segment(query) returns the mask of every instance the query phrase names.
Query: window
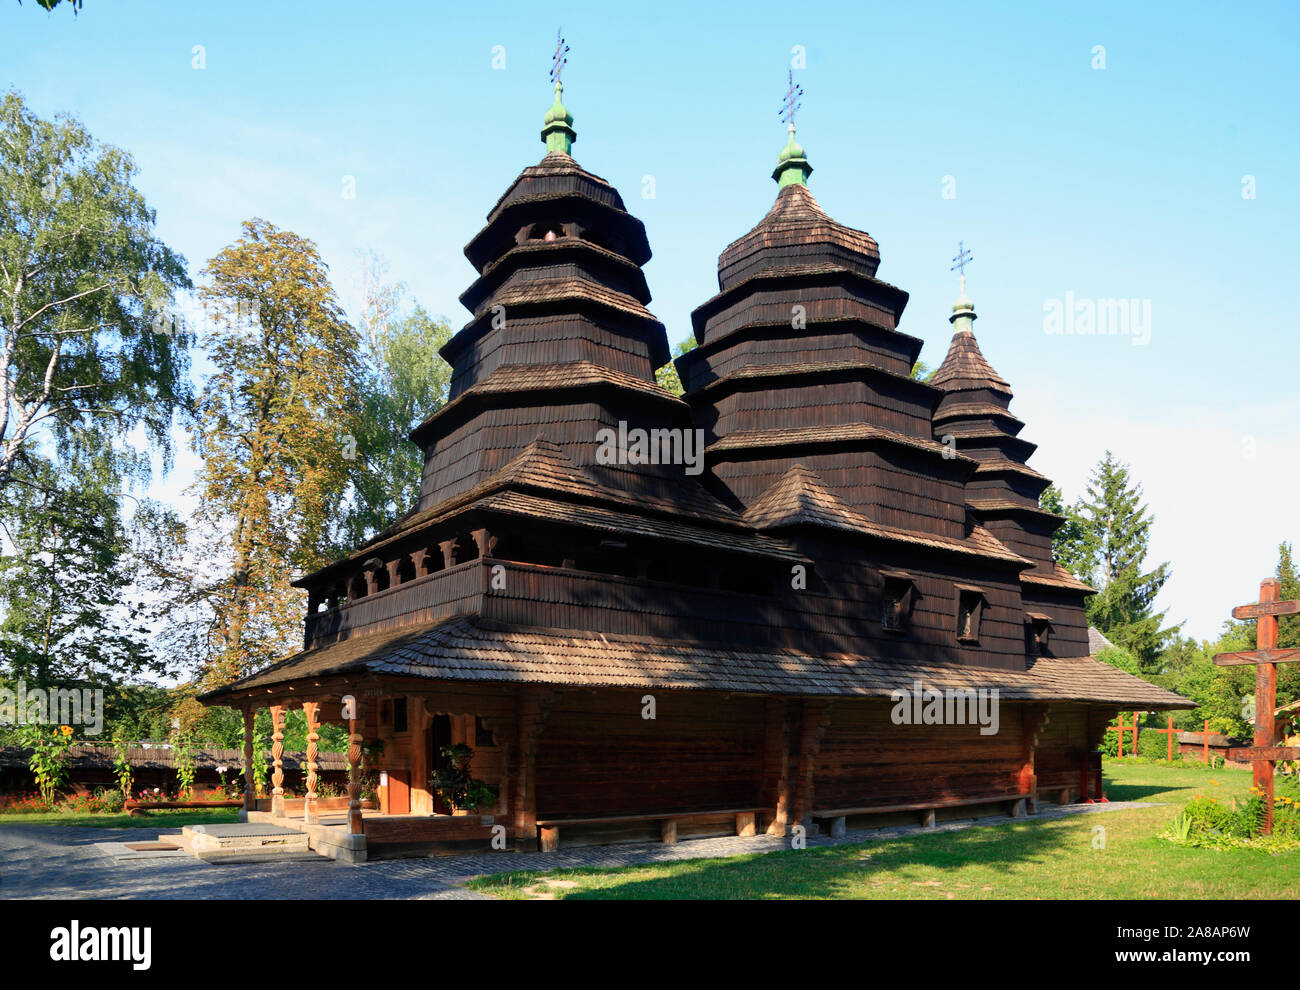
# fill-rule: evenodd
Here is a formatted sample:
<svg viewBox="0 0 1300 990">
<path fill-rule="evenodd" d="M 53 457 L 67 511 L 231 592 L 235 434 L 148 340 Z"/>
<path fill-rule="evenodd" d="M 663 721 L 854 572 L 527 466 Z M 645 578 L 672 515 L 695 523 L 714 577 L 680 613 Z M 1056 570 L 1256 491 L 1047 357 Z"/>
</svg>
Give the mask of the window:
<svg viewBox="0 0 1300 990">
<path fill-rule="evenodd" d="M 1026 614 L 1029 628 L 1029 649 L 1032 654 L 1040 656 L 1049 656 L 1049 643 L 1052 621 L 1049 615 L 1031 612 Z"/>
<path fill-rule="evenodd" d="M 484 723 L 480 716 L 475 716 L 475 746 L 483 748 L 492 748 L 497 745 L 492 732 Z"/>
<path fill-rule="evenodd" d="M 406 732 L 408 727 L 407 699 L 403 697 L 393 699 L 393 731 L 396 733 Z"/>
<path fill-rule="evenodd" d="M 986 600 L 983 592 L 979 588 L 957 585 L 958 601 L 956 628 L 958 642 L 975 643 L 979 642 L 982 614 Z"/>
<path fill-rule="evenodd" d="M 539 223 L 534 226 L 530 233 L 530 239 L 537 240 L 543 240 L 549 242 L 565 237 L 566 233 L 563 225 L 552 223 Z"/>
<path fill-rule="evenodd" d="M 884 583 L 882 602 L 882 627 L 885 631 L 896 632 L 905 632 L 910 624 L 910 615 L 914 599 L 915 583 L 909 575 L 893 572 L 882 572 Z"/>
</svg>

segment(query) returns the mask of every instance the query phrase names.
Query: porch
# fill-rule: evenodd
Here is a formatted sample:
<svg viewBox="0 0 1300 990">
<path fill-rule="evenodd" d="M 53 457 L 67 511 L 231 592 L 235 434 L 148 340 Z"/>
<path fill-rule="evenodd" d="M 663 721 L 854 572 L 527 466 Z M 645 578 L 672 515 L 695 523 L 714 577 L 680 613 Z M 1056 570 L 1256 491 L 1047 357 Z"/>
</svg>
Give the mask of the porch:
<svg viewBox="0 0 1300 990">
<path fill-rule="evenodd" d="M 345 862 L 355 862 L 507 848 L 504 826 L 497 825 L 495 815 L 452 815 L 388 814 L 376 809 L 361 809 L 361 832 L 352 831 L 347 806 L 320 808 L 315 822 L 308 822 L 301 798 L 297 807 L 280 816 L 268 811 L 247 811 L 240 817 L 249 822 L 274 825 L 307 834 L 308 848 L 320 855 Z"/>
</svg>

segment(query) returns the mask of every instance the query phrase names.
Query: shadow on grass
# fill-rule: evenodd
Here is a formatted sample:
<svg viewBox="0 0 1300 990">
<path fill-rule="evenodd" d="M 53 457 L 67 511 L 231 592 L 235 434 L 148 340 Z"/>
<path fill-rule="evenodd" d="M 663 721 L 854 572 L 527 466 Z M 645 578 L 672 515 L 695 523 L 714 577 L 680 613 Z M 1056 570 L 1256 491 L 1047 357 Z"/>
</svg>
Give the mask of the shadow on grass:
<svg viewBox="0 0 1300 990">
<path fill-rule="evenodd" d="M 601 876 L 599 888 L 554 892 L 565 899 L 700 899 L 839 898 L 864 896 L 874 874 L 886 878 L 902 897 L 910 884 L 935 884 L 934 872 L 979 867 L 1003 878 L 1017 862 L 1037 862 L 1066 853 L 1068 848 L 1085 841 L 1078 832 L 1050 822 L 1031 822 L 1026 824 L 976 828 L 948 833 L 916 835 L 886 840 L 716 859 L 653 863 L 616 870 L 586 869 L 563 871 L 562 876 Z M 515 888 L 538 882 L 536 873 L 510 875 L 509 884 Z M 635 874 L 648 867 L 667 870 L 666 875 L 647 879 Z M 961 878 L 968 886 L 979 881 L 972 874 Z M 492 893 L 491 879 L 478 888 Z"/>
</svg>

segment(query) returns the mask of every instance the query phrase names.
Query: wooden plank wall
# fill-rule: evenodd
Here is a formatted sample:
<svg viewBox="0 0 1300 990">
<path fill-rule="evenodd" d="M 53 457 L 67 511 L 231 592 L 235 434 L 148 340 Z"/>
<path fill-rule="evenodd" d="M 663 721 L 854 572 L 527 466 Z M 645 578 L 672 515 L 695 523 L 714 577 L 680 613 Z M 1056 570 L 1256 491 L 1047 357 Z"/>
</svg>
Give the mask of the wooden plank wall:
<svg viewBox="0 0 1300 990">
<path fill-rule="evenodd" d="M 1036 761 L 1039 792 L 1050 799 L 1052 789 L 1071 788 L 1077 794 L 1080 784 L 1080 754 L 1093 751 L 1101 745 L 1106 726 L 1116 713 L 1114 709 L 1107 710 L 1079 703 L 1053 702 L 1049 709 L 1049 721 L 1040 735 Z"/>
<path fill-rule="evenodd" d="M 1025 758 L 1022 731 L 1022 705 L 1011 703 L 1000 704 L 998 734 L 981 737 L 978 725 L 894 725 L 890 718 L 891 701 L 836 699 L 814 772 L 815 803 L 819 808 L 887 805 L 953 797 L 976 797 L 1017 792 L 1017 776 Z"/>
<path fill-rule="evenodd" d="M 675 692 L 656 692 L 656 719 L 642 719 L 644 691 L 563 691 L 553 705 L 538 743 L 536 766 L 538 818 L 690 809 L 704 810 L 758 805 L 765 726 L 765 702 L 761 698 Z"/>
</svg>

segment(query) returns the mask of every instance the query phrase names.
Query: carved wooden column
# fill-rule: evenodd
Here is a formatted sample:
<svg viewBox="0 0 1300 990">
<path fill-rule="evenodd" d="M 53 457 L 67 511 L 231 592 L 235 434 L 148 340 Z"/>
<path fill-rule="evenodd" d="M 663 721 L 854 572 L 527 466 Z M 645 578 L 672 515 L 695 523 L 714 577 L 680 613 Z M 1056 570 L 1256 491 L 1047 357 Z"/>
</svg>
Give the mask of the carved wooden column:
<svg viewBox="0 0 1300 990">
<path fill-rule="evenodd" d="M 348 777 L 348 828 L 349 834 L 358 835 L 364 834 L 363 819 L 361 805 L 361 788 L 360 767 L 364 724 L 361 697 L 355 697 L 352 716 L 349 720 Z"/>
<path fill-rule="evenodd" d="M 284 776 L 283 767 L 284 711 L 283 706 L 275 705 L 270 708 L 272 723 L 272 755 L 273 759 L 272 790 L 272 803 L 271 812 L 274 817 L 284 817 L 285 807 L 283 783 Z"/>
<path fill-rule="evenodd" d="M 480 558 L 490 557 L 498 542 L 498 538 L 490 533 L 486 528 L 472 530 L 471 535 L 475 543 Z"/>
<path fill-rule="evenodd" d="M 316 824 L 319 820 L 317 803 L 319 720 L 319 702 L 303 702 L 303 709 L 307 727 L 306 747 L 306 793 L 304 801 L 304 824 Z"/>
<path fill-rule="evenodd" d="M 256 787 L 254 773 L 254 731 L 255 709 L 250 706 L 243 708 L 244 726 L 244 777 L 245 781 L 244 810 L 248 812 L 256 810 Z"/>
<path fill-rule="evenodd" d="M 414 551 L 410 554 L 410 559 L 413 565 L 415 573 L 417 577 L 424 577 L 433 572 L 432 565 L 432 557 L 428 548 L 422 548 Z"/>
<path fill-rule="evenodd" d="M 443 563 L 444 569 L 452 567 L 457 563 L 456 559 L 457 551 L 456 541 L 454 540 L 440 541 L 439 547 L 443 557 Z"/>
</svg>

